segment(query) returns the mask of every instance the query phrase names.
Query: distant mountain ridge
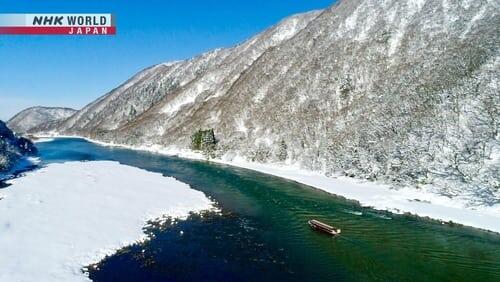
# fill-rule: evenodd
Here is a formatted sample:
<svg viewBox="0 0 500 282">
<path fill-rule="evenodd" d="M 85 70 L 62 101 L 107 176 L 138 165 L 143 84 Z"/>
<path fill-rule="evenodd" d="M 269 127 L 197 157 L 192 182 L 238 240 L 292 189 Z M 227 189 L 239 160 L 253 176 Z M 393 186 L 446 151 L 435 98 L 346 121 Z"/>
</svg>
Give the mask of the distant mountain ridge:
<svg viewBox="0 0 500 282">
<path fill-rule="evenodd" d="M 52 122 L 64 119 L 66 119 L 78 111 L 70 108 L 56 107 L 46 107 L 38 106 L 28 108 L 20 112 L 10 119 L 7 124 L 12 130 L 18 133 L 24 133 L 42 124 L 46 124 Z"/>
<path fill-rule="evenodd" d="M 66 120 L 38 126 L 31 132 L 79 135 L 103 141 L 131 145 L 159 145 L 165 147 L 190 148 L 192 135 L 212 128 L 217 140 L 213 156 L 228 159 L 237 154 L 253 161 L 293 164 L 330 175 L 339 173 L 359 178 L 427 188 L 450 197 L 464 197 L 473 205 L 491 205 L 500 203 L 500 136 L 498 131 L 500 96 L 498 92 L 500 61 L 500 5 L 498 1 L 442 1 L 353 0 L 340 2 L 324 10 L 292 16 L 238 46 L 212 51 L 189 60 L 156 65 L 141 72 L 122 85 L 88 105 Z"/>
</svg>

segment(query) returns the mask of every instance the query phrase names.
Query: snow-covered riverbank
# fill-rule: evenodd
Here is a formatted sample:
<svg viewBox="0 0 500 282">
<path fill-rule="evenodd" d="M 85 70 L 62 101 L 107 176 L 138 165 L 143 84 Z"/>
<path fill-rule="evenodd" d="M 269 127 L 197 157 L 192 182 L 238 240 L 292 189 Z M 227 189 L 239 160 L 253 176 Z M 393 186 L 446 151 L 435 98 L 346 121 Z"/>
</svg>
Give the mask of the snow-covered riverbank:
<svg viewBox="0 0 500 282">
<path fill-rule="evenodd" d="M 464 225 L 500 233 L 500 205 L 475 207 L 468 207 L 466 201 L 457 197 L 453 199 L 433 193 L 427 189 L 423 188 L 403 187 L 399 189 L 394 189 L 387 185 L 354 179 L 346 177 L 328 177 L 320 173 L 304 170 L 297 166 L 289 166 L 249 162 L 238 156 L 226 156 L 222 159 L 210 160 L 215 162 L 253 170 L 299 182 L 351 200 L 356 200 L 363 206 L 381 210 L 386 210 L 395 213 L 408 213 L 447 222 L 450 221 Z M 139 146 L 132 146 L 101 142 L 87 138 L 75 136 L 58 136 L 54 137 L 65 137 L 82 138 L 94 143 L 105 146 L 119 147 L 193 159 L 205 159 L 201 154 L 189 150 L 174 148 L 165 148 L 157 145 Z"/>
<path fill-rule="evenodd" d="M 9 182 L 12 185 L 0 191 L 0 281 L 85 281 L 89 279 L 81 272 L 82 267 L 98 261 L 122 247 L 146 238 L 142 230 L 148 220 L 158 218 L 165 215 L 183 219 L 191 212 L 197 212 L 213 208 L 213 203 L 201 192 L 192 189 L 186 184 L 169 177 L 113 162 L 105 161 L 96 162 L 72 162 L 60 164 L 52 164 Z"/>
</svg>

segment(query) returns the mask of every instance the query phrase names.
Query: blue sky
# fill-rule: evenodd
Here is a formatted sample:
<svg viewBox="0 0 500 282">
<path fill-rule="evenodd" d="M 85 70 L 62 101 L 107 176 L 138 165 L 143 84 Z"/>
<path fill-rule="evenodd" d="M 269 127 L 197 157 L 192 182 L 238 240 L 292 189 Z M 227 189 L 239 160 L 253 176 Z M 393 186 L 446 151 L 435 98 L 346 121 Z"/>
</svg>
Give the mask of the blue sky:
<svg viewBox="0 0 500 282">
<path fill-rule="evenodd" d="M 286 16 L 301 12 L 328 7 L 334 0 L 257 0 L 249 1 L 207 0 L 202 1 L 188 0 L 153 0 L 131 1 L 106 0 L 0 0 L 0 13 L 113 13 L 117 18 L 117 36 L 15 36 L 0 35 L 0 119 L 6 120 L 21 109 L 35 105 L 81 107 L 117 86 L 135 73 L 151 65 L 163 62 L 188 58 L 214 48 L 232 46 L 263 30 Z"/>
</svg>

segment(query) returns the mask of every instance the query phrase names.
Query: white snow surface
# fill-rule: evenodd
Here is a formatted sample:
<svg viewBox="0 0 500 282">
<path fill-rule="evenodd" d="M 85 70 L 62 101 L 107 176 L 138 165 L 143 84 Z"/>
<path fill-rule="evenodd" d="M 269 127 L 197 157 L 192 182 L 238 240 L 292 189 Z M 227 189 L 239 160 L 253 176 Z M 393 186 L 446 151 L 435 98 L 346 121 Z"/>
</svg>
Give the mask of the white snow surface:
<svg viewBox="0 0 500 282">
<path fill-rule="evenodd" d="M 201 192 L 191 189 L 188 185 L 170 177 L 109 161 L 97 161 L 95 162 L 71 162 L 59 164 L 52 164 L 11 181 L 12 185 L 0 191 L 0 281 L 89 281 L 88 277 L 82 272 L 82 267 L 95 263 L 119 249 L 132 243 L 146 240 L 146 235 L 141 231 L 148 220 L 168 216 L 181 219 L 187 217 L 190 212 L 198 212 L 213 208 L 212 202 Z"/>
<path fill-rule="evenodd" d="M 348 199 L 358 201 L 363 207 L 369 207 L 379 210 L 384 210 L 399 214 L 408 213 L 422 217 L 426 217 L 445 222 L 453 222 L 468 226 L 500 233 L 500 205 L 476 207 L 472 208 L 468 206 L 466 201 L 459 197 L 451 198 L 437 194 L 432 192 L 432 187 L 417 188 L 413 187 L 402 187 L 398 189 L 379 183 L 359 180 L 347 177 L 328 177 L 320 173 L 302 169 L 299 164 L 291 164 L 287 165 L 250 162 L 234 153 L 228 153 L 221 159 L 215 159 L 211 161 L 253 170 L 295 181 Z M 148 144 L 141 146 L 131 146 L 112 143 L 107 143 L 77 136 L 59 136 L 54 132 L 53 137 L 65 137 L 82 138 L 94 143 L 105 146 L 121 147 L 136 150 L 145 151 L 191 159 L 204 159 L 204 155 L 189 150 L 172 147 L 166 148 L 158 145 Z"/>
<path fill-rule="evenodd" d="M 32 141 L 35 143 L 41 143 L 54 141 L 54 138 L 40 138 Z"/>
</svg>

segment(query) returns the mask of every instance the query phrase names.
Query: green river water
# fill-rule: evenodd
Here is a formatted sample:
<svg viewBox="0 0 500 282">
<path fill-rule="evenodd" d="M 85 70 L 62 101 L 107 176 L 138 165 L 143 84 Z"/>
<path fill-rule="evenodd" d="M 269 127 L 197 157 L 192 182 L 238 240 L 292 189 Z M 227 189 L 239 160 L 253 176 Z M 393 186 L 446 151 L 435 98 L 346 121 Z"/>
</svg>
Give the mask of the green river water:
<svg viewBox="0 0 500 282">
<path fill-rule="evenodd" d="M 223 165 L 164 156 L 143 152 L 99 146 L 80 139 L 67 138 L 38 144 L 43 164 L 66 161 L 112 160 L 174 177 L 205 193 L 216 202 L 223 212 L 219 214 L 208 214 L 203 217 L 193 216 L 187 220 L 166 228 L 153 228 L 147 231 L 155 237 L 147 244 L 131 246 L 106 259 L 97 267 L 91 269 L 90 277 L 97 281 L 323 281 L 500 281 L 500 235 L 466 227 L 446 224 L 405 215 L 397 215 L 361 207 L 354 202 L 291 181 L 244 169 Z M 306 223 L 312 217 L 342 228 L 342 236 L 334 238 L 312 231 Z"/>
</svg>

